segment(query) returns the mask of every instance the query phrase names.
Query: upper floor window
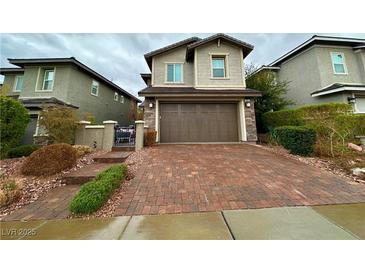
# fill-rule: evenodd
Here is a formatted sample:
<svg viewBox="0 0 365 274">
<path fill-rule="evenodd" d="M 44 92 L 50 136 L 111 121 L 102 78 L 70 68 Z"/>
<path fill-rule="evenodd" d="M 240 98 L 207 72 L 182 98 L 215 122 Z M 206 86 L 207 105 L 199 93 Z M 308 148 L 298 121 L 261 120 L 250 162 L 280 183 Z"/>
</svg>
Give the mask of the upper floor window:
<svg viewBox="0 0 365 274">
<path fill-rule="evenodd" d="M 118 101 L 118 94 L 116 91 L 114 94 L 114 101 Z"/>
<path fill-rule="evenodd" d="M 53 89 L 54 81 L 54 69 L 45 69 L 44 72 L 44 76 L 43 81 L 42 90 L 51 90 Z"/>
<path fill-rule="evenodd" d="M 99 83 L 97 81 L 93 80 L 91 86 L 91 94 L 95 96 L 98 96 L 99 87 Z"/>
<path fill-rule="evenodd" d="M 175 64 L 167 64 L 167 82 L 172 83 L 182 83 L 183 81 L 183 76 L 182 65 L 181 63 L 177 63 Z"/>
<path fill-rule="evenodd" d="M 347 74 L 347 70 L 345 62 L 345 58 L 343 53 L 333 52 L 331 52 L 331 58 L 332 62 L 333 70 L 335 74 Z"/>
<path fill-rule="evenodd" d="M 122 94 L 120 97 L 120 103 L 123 103 L 124 105 L 124 96 Z"/>
<path fill-rule="evenodd" d="M 213 55 L 212 60 L 212 77 L 215 78 L 225 78 L 226 76 L 226 70 L 225 66 L 226 64 L 225 57 L 214 57 Z"/>
<path fill-rule="evenodd" d="M 17 75 L 15 78 L 15 80 L 14 91 L 19 92 L 21 92 L 23 89 L 23 75 Z"/>
</svg>

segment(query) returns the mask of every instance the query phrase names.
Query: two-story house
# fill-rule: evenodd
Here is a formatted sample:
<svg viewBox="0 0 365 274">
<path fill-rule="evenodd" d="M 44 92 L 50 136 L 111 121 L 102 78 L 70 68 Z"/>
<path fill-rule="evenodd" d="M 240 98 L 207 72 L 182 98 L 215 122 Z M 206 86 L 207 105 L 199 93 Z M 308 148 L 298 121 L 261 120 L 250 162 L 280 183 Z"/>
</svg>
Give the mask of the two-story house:
<svg viewBox="0 0 365 274">
<path fill-rule="evenodd" d="M 164 143 L 197 142 L 243 142 L 250 141 L 255 142 L 257 138 L 253 97 L 261 96 L 260 92 L 246 88 L 244 69 L 244 58 L 253 50 L 253 46 L 249 44 L 224 34 L 217 34 L 204 39 L 193 37 L 145 54 L 145 59 L 152 73 L 144 73 L 140 75 L 148 86 L 138 94 L 145 97 L 144 108 L 145 122 L 147 127 L 157 131 L 157 142 Z"/>
<path fill-rule="evenodd" d="M 115 120 L 122 125 L 128 125 L 133 123 L 137 102 L 141 101 L 114 83 L 77 60 L 73 57 L 69 58 L 48 58 L 26 59 L 8 59 L 10 64 L 17 66 L 12 68 L 0 68 L 0 74 L 5 76 L 3 83 L 3 89 L 7 91 L 7 96 L 11 96 L 20 100 L 29 111 L 31 120 L 28 126 L 22 143 L 32 143 L 34 138 L 42 134 L 38 121 L 40 111 L 45 106 L 54 106 L 59 105 L 71 107 L 76 109 L 80 120 L 87 114 L 94 116 L 97 123 L 100 123 L 105 120 Z"/>
<path fill-rule="evenodd" d="M 331 102 L 340 102 L 353 104 L 354 113 L 365 113 L 365 39 L 321 36 L 314 36 L 267 66 L 263 66 L 254 73 L 259 73 L 264 70 L 269 70 L 274 72 L 278 80 L 284 81 L 288 82 L 287 98 L 295 102 L 294 107 L 309 104 L 317 104 Z"/>
</svg>

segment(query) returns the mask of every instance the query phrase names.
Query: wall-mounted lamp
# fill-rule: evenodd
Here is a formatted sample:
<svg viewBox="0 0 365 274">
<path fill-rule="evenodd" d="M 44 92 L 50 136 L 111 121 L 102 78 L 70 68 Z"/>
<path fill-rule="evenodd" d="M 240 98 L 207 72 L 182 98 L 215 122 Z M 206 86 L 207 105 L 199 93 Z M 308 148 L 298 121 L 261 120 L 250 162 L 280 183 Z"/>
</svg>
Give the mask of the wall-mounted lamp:
<svg viewBox="0 0 365 274">
<path fill-rule="evenodd" d="M 244 99 L 245 105 L 248 109 L 249 107 L 250 109 L 251 103 L 250 99 Z"/>
<path fill-rule="evenodd" d="M 152 108 L 153 108 L 153 103 L 149 103 L 149 107 Z"/>
<path fill-rule="evenodd" d="M 353 96 L 346 98 L 348 99 L 348 103 L 353 104 L 357 103 L 356 102 L 356 97 L 352 95 Z"/>
</svg>

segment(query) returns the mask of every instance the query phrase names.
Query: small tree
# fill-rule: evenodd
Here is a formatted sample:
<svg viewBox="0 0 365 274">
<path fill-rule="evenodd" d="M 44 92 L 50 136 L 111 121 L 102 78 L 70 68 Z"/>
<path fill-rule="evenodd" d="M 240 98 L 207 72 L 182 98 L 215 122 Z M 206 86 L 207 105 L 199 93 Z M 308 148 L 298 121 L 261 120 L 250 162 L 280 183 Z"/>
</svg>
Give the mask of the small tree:
<svg viewBox="0 0 365 274">
<path fill-rule="evenodd" d="M 29 122 L 29 114 L 27 109 L 18 101 L 11 98 L 0 95 L 0 136 L 1 140 L 0 145 L 0 157 L 5 157 L 9 149 L 18 145 L 25 132 L 26 127 Z"/>
<path fill-rule="evenodd" d="M 53 143 L 66 143 L 71 144 L 74 139 L 74 134 L 76 127 L 77 118 L 74 109 L 67 107 L 58 107 L 53 106 L 49 107 L 44 107 L 40 114 L 40 124 L 46 131 L 49 137 L 49 141 Z"/>
<path fill-rule="evenodd" d="M 277 81 L 274 73 L 270 71 L 261 71 L 249 77 L 246 80 L 246 84 L 247 88 L 251 88 L 262 92 L 262 97 L 257 98 L 255 101 L 255 111 L 258 131 L 263 132 L 265 131 L 263 126 L 262 119 L 263 114 L 269 111 L 275 111 L 283 109 L 289 105 L 294 103 L 290 100 L 286 99 L 284 96 L 287 91 L 288 82 Z M 249 75 L 256 70 L 256 66 L 250 65 L 246 69 L 246 75 Z"/>
<path fill-rule="evenodd" d="M 94 115 L 90 112 L 85 112 L 83 116 L 83 120 L 85 121 L 89 121 L 91 125 L 95 125 L 96 123 L 96 119 Z"/>
</svg>

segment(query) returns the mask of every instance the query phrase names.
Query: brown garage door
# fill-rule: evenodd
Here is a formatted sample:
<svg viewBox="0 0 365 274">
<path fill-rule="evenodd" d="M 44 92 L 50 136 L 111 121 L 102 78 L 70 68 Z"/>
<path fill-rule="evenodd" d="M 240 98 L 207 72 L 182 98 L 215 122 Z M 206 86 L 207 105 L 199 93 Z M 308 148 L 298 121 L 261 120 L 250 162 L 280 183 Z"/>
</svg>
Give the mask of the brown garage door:
<svg viewBox="0 0 365 274">
<path fill-rule="evenodd" d="M 219 104 L 215 103 L 162 103 L 160 106 L 160 113 L 161 117 L 160 124 L 160 139 L 162 143 L 181 142 L 238 142 L 237 114 L 237 103 L 223 103 Z"/>
</svg>

